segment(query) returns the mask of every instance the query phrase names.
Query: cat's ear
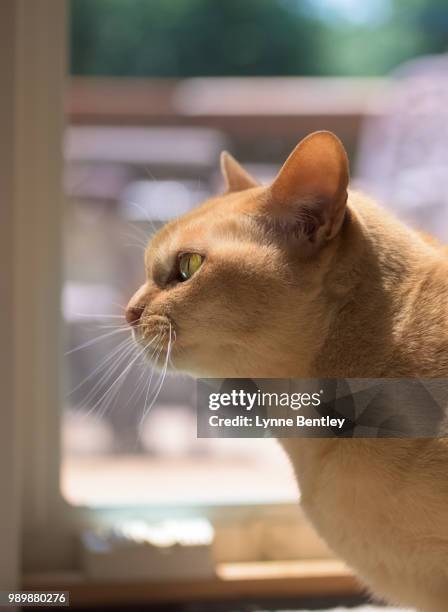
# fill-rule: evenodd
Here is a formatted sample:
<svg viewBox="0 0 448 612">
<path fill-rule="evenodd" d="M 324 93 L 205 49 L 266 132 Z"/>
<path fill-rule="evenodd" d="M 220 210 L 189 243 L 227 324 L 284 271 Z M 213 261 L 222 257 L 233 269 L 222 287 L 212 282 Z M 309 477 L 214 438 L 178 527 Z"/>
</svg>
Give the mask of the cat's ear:
<svg viewBox="0 0 448 612">
<path fill-rule="evenodd" d="M 241 191 L 257 186 L 258 184 L 256 180 L 250 176 L 248 172 L 244 169 L 234 157 L 226 151 L 222 151 L 220 159 L 220 163 L 222 175 L 225 182 L 227 193 Z"/>
<path fill-rule="evenodd" d="M 341 141 L 329 131 L 314 132 L 299 143 L 288 158 L 268 191 L 267 212 L 275 218 L 286 231 L 292 230 L 295 235 L 312 244 L 318 245 L 333 238 L 338 232 L 342 224 L 345 214 L 349 176 L 349 167 L 347 155 Z"/>
</svg>

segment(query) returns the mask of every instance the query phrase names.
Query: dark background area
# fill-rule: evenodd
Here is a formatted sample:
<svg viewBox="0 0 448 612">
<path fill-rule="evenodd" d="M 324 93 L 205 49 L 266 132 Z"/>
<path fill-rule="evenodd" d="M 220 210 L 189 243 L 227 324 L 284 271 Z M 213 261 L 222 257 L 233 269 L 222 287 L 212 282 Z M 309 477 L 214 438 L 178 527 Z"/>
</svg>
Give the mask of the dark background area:
<svg viewBox="0 0 448 612">
<path fill-rule="evenodd" d="M 448 3 L 444 0 L 229 0 L 222 2 L 210 0 L 71 0 L 71 70 L 74 75 L 168 77 L 257 75 L 378 76 L 386 74 L 402 62 L 422 54 L 443 52 L 447 50 L 446 37 L 448 30 Z"/>
</svg>

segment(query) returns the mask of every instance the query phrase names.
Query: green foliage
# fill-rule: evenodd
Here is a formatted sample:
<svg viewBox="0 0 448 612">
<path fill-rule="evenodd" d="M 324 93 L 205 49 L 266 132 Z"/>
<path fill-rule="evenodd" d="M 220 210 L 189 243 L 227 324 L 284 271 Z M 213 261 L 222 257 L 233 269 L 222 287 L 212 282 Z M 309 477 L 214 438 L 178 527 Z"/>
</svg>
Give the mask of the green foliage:
<svg viewBox="0 0 448 612">
<path fill-rule="evenodd" d="M 377 23 L 367 23 L 355 25 L 341 24 L 336 27 L 330 27 L 323 43 L 324 48 L 323 55 L 327 58 L 326 69 L 327 73 L 336 75 L 373 76 L 386 74 L 404 62 L 419 56 L 432 53 L 441 53 L 448 50 L 448 3 L 444 0 L 390 0 L 390 10 L 383 20 Z"/>
<path fill-rule="evenodd" d="M 332 19 L 324 18 L 316 10 L 317 0 L 71 0 L 71 68 L 73 74 L 96 75 L 182 77 L 189 76 L 256 75 L 377 75 L 386 73 L 401 62 L 420 54 L 447 50 L 448 20 L 448 3 L 444 0 L 389 0 L 388 8 L 383 19 L 365 23 L 356 23 L 348 18 Z"/>
<path fill-rule="evenodd" d="M 310 28 L 310 19 L 300 19 L 274 0 L 72 0 L 72 24 L 71 28 L 72 72 L 76 74 L 176 76 L 212 75 L 295 74 L 299 65 L 301 73 L 311 74 L 318 70 L 314 34 L 319 25 L 316 21 Z"/>
</svg>

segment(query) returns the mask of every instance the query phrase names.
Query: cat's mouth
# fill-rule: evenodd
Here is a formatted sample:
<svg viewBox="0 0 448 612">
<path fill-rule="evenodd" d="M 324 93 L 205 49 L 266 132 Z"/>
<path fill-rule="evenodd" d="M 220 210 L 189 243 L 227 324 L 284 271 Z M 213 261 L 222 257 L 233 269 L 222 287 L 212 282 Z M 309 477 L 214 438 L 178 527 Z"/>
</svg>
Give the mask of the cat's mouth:
<svg viewBox="0 0 448 612">
<path fill-rule="evenodd" d="M 151 314 L 147 315 L 143 314 L 139 325 L 133 329 L 134 339 L 141 345 L 143 355 L 152 362 L 158 363 L 162 360 L 169 357 L 176 338 L 176 332 L 173 324 L 167 316 Z"/>
</svg>

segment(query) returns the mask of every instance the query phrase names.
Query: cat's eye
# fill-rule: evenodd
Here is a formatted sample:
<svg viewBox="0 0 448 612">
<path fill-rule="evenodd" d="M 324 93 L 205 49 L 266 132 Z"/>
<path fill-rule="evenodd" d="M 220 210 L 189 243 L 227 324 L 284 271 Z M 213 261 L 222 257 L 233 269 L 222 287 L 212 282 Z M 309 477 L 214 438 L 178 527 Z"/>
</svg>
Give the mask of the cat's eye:
<svg viewBox="0 0 448 612">
<path fill-rule="evenodd" d="M 179 276 L 181 281 L 187 281 L 198 271 L 202 264 L 204 259 L 203 256 L 197 253 L 184 253 L 179 256 L 178 264 L 179 268 Z"/>
</svg>

